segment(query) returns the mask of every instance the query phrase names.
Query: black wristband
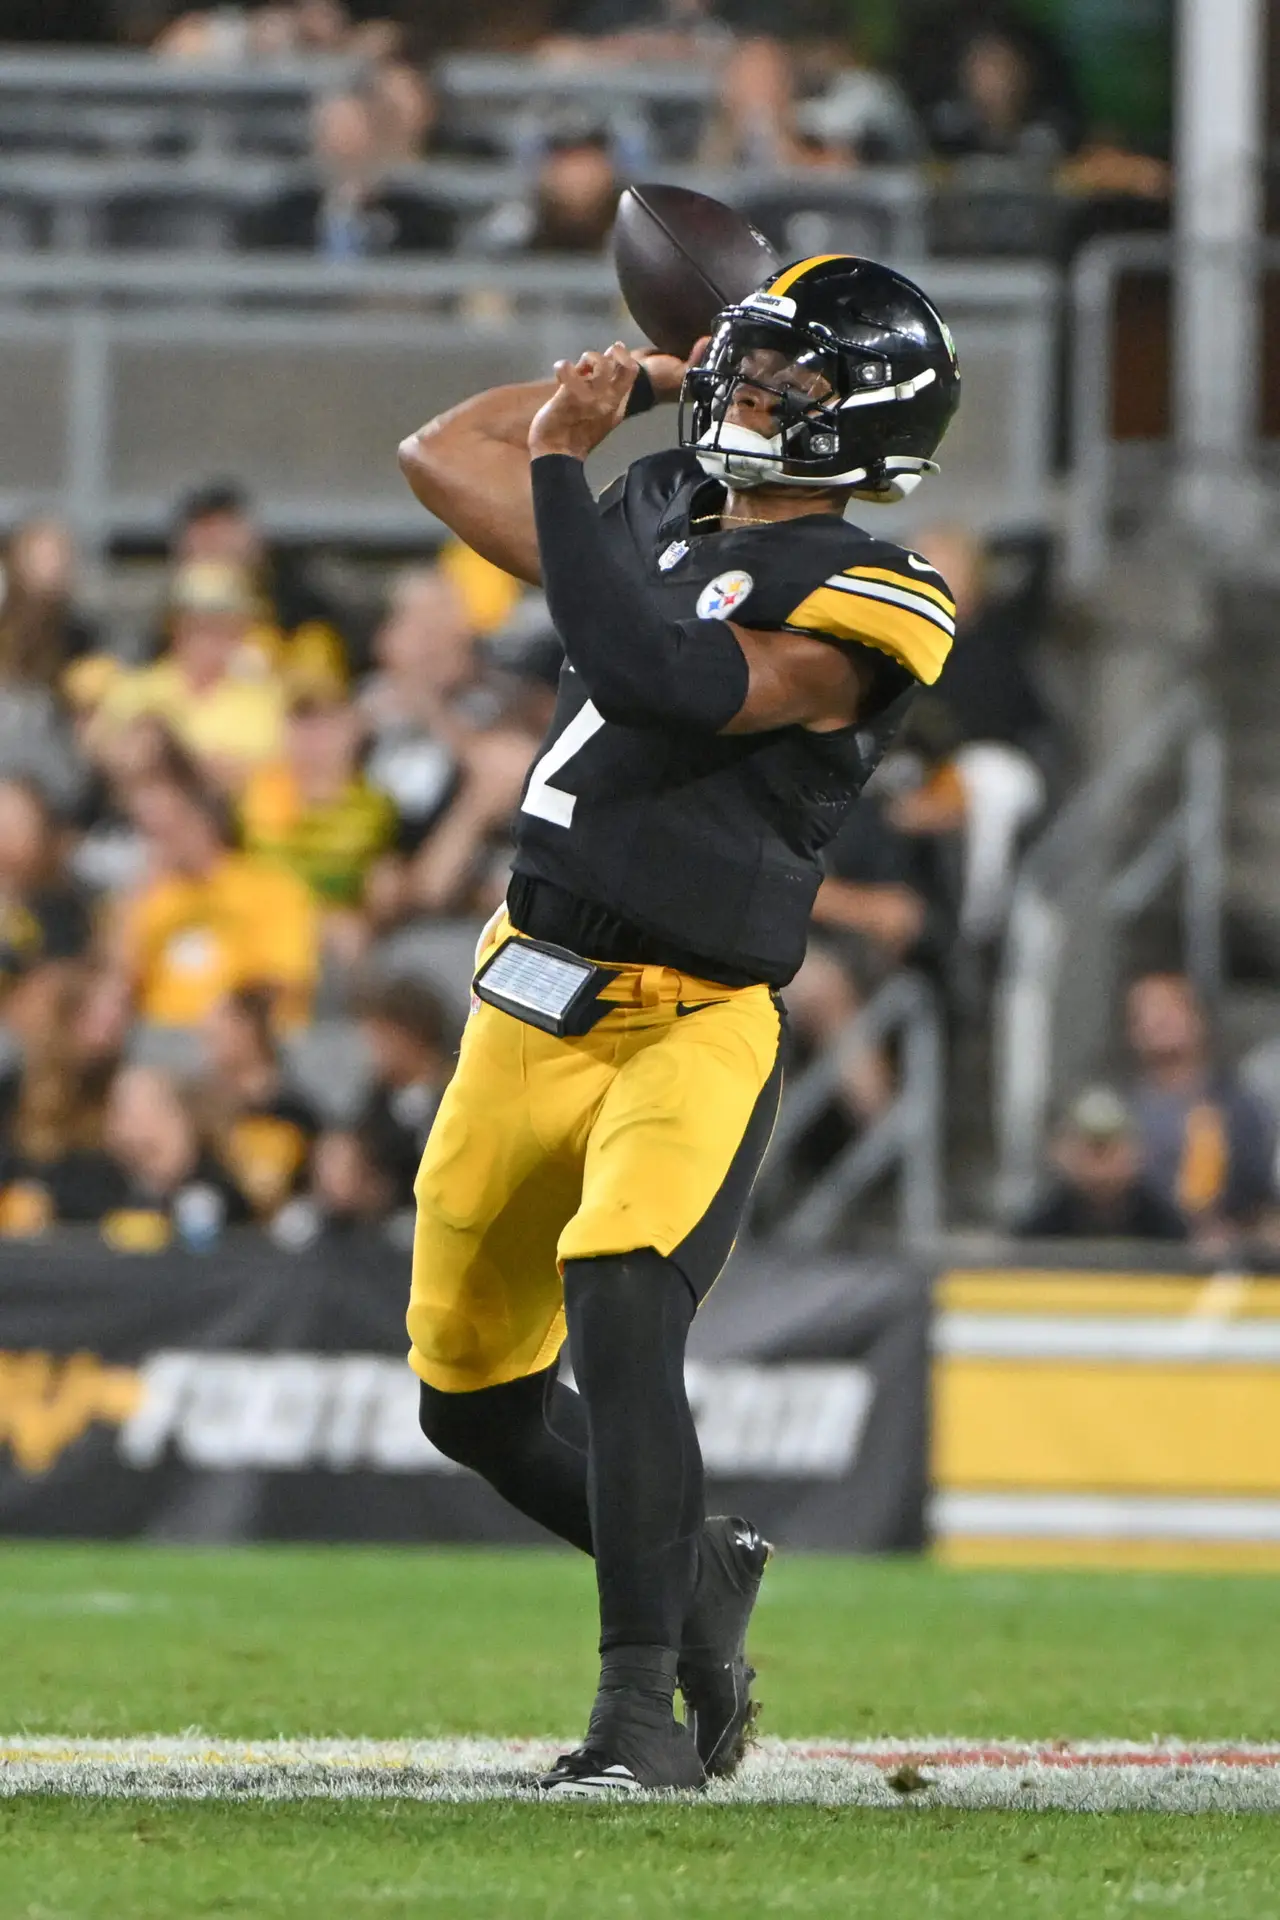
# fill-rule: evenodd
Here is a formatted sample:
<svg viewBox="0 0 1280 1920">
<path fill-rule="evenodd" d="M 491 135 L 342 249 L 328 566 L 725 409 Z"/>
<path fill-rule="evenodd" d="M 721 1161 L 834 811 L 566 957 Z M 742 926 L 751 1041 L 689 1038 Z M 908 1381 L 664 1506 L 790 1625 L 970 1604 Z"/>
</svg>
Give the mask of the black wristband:
<svg viewBox="0 0 1280 1920">
<path fill-rule="evenodd" d="M 629 394 L 624 417 L 630 418 L 647 412 L 657 405 L 658 397 L 649 374 L 641 362 L 635 381 Z"/>
</svg>

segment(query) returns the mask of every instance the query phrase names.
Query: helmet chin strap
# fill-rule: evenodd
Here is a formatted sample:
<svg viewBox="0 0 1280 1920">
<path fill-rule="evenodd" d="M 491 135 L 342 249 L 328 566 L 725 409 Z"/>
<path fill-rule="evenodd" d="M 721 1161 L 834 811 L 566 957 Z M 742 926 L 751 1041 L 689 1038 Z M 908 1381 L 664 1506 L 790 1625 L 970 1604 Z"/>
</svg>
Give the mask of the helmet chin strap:
<svg viewBox="0 0 1280 1920">
<path fill-rule="evenodd" d="M 789 474 L 782 470 L 783 446 L 781 436 L 765 437 L 748 428 L 730 423 L 714 423 L 697 442 L 697 457 L 704 472 L 742 492 L 763 486 L 817 489 L 848 488 L 856 498 L 885 506 L 909 499 L 927 473 L 939 471 L 935 462 L 891 457 L 883 462 L 884 484 L 872 487 L 865 484 L 870 478 L 868 468 L 859 468 L 839 475 L 818 477 Z"/>
<path fill-rule="evenodd" d="M 747 490 L 767 484 L 778 484 L 781 476 L 779 470 L 783 449 L 780 435 L 767 438 L 746 427 L 728 423 L 713 423 L 697 442 L 697 456 L 705 474 L 730 484 L 738 490 Z"/>
</svg>

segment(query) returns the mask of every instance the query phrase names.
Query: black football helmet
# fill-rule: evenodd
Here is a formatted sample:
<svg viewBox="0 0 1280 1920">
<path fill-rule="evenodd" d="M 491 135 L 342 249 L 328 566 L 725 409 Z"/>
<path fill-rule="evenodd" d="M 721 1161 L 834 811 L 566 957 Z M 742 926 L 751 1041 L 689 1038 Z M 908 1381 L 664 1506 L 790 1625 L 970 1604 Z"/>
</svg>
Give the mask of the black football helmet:
<svg viewBox="0 0 1280 1920">
<path fill-rule="evenodd" d="M 860 496 L 888 504 L 908 497 L 926 473 L 938 471 L 933 456 L 958 407 L 961 384 L 954 343 L 947 325 L 918 286 L 889 267 L 854 255 L 820 255 L 783 268 L 746 299 L 720 313 L 703 363 L 687 373 L 681 398 L 680 444 L 695 451 L 705 471 L 737 489 L 766 485 L 824 488 L 844 485 Z M 747 425 L 753 397 L 743 389 L 775 396 L 767 436 Z"/>
</svg>

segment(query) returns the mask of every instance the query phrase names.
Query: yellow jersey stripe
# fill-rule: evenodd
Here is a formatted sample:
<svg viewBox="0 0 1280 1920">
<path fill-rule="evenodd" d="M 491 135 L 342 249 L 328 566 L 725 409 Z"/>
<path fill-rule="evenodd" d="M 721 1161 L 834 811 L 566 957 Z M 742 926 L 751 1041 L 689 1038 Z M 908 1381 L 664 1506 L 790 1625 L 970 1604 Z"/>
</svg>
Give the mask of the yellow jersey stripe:
<svg viewBox="0 0 1280 1920">
<path fill-rule="evenodd" d="M 881 601 L 844 592 L 824 585 L 815 590 L 795 609 L 786 622 L 787 627 L 835 639 L 872 646 L 894 658 L 925 685 L 936 683 L 952 646 L 949 636 L 932 620 Z"/>
<path fill-rule="evenodd" d="M 828 577 L 826 586 L 853 597 L 863 597 L 894 605 L 919 614 L 942 628 L 950 638 L 955 638 L 955 619 L 930 599 L 917 595 L 904 586 L 868 581 L 853 581 L 842 575 Z"/>
<path fill-rule="evenodd" d="M 956 609 L 954 601 L 944 589 L 930 585 L 925 579 L 914 574 L 900 573 L 887 568 L 865 567 L 854 567 L 845 570 L 844 576 L 853 580 L 864 579 L 902 587 L 924 598 L 932 600 L 948 615 L 954 619 Z"/>
<path fill-rule="evenodd" d="M 768 284 L 767 290 L 771 295 L 781 296 L 787 294 L 796 281 L 812 269 L 834 260 L 854 257 L 838 253 L 829 253 L 810 257 L 784 270 L 775 280 Z"/>
</svg>

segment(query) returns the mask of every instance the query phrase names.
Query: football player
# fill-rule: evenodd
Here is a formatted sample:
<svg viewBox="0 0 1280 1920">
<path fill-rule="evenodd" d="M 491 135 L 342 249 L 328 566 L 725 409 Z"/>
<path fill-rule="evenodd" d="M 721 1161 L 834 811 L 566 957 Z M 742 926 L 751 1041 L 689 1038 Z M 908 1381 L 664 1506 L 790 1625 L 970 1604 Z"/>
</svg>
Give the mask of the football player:
<svg viewBox="0 0 1280 1920">
<path fill-rule="evenodd" d="M 701 1460 L 683 1382 L 687 1328 L 728 1256 L 778 1108 L 783 988 L 800 965 L 824 849 L 877 762 L 916 685 L 936 681 L 953 639 L 955 608 L 944 582 L 926 562 L 845 519 L 850 501 L 900 501 L 927 475 L 960 398 L 954 343 L 934 306 L 909 279 L 864 259 L 837 255 L 801 260 L 720 317 L 698 366 L 614 347 L 557 363 L 552 381 L 491 389 L 436 419 L 403 443 L 400 463 L 419 501 L 488 559 L 544 589 L 565 653 L 554 720 L 524 787 L 507 909 L 485 933 L 458 1070 L 442 1102 L 417 1178 L 418 1217 L 408 1322 L 425 1434 L 528 1516 L 595 1557 L 601 1616 L 601 1680 L 585 1738 L 541 1783 L 555 1795 L 692 1788 L 738 1764 L 751 1726 L 745 1631 L 769 1549 L 746 1521 L 704 1519 Z M 679 448 L 640 459 L 596 501 L 582 462 L 627 414 L 680 398 Z M 566 1332 L 578 1391 L 556 1377 Z"/>
</svg>

